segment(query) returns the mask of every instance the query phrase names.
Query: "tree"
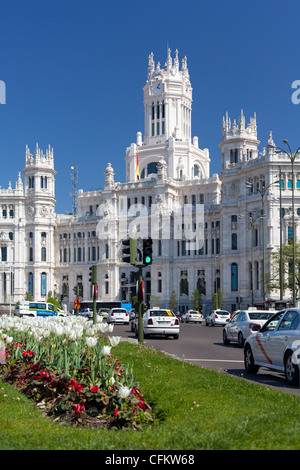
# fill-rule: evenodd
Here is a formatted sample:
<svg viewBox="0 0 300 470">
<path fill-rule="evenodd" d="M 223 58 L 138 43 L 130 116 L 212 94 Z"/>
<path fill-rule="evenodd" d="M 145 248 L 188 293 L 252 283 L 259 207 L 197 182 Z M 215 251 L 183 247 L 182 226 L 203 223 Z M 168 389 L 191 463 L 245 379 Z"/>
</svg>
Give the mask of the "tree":
<svg viewBox="0 0 300 470">
<path fill-rule="evenodd" d="M 171 294 L 170 301 L 170 309 L 175 310 L 177 309 L 178 305 L 178 303 L 177 294 L 175 290 L 173 290 Z"/>
<path fill-rule="evenodd" d="M 214 293 L 212 299 L 213 305 L 213 309 L 221 309 L 222 307 L 223 302 L 222 293 L 220 288 L 218 288 L 217 293 Z"/>
<path fill-rule="evenodd" d="M 200 293 L 198 289 L 195 289 L 195 290 L 192 295 L 192 305 L 193 309 L 199 310 L 198 309 L 200 308 L 201 304 L 201 298 Z"/>
<path fill-rule="evenodd" d="M 291 292 L 293 288 L 293 279 L 292 275 L 293 271 L 292 269 L 293 263 L 293 245 L 289 243 L 282 246 L 282 268 L 283 290 L 289 289 Z M 271 263 L 272 267 L 271 271 L 267 277 L 267 286 L 270 291 L 276 290 L 280 289 L 280 248 L 278 251 L 271 254 Z M 296 298 L 300 288 L 300 243 L 295 243 L 295 276 Z"/>
</svg>

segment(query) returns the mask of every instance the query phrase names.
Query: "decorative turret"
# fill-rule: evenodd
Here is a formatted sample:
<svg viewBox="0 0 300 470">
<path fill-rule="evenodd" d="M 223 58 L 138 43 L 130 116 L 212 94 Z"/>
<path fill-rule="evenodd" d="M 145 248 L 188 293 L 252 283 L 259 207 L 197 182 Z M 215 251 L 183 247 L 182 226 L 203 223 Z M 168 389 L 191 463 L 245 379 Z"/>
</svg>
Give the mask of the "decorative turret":
<svg viewBox="0 0 300 470">
<path fill-rule="evenodd" d="M 257 134 L 256 113 L 254 113 L 254 117 L 250 119 L 249 123 L 246 127 L 245 117 L 242 109 L 237 124 L 235 119 L 232 125 L 227 113 L 223 118 L 222 137 L 222 141 L 220 144 L 222 151 L 222 171 L 228 168 L 232 168 L 243 162 L 257 157 L 258 151 L 257 147 L 260 143 L 257 139 Z"/>
</svg>

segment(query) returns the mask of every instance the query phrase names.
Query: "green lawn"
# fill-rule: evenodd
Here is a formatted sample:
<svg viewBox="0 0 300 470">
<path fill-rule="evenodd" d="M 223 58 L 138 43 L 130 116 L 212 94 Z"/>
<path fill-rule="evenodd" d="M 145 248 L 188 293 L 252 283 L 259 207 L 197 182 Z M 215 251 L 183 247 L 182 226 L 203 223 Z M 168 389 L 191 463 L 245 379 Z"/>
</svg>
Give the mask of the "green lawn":
<svg viewBox="0 0 300 470">
<path fill-rule="evenodd" d="M 156 350 L 139 344 L 121 342 L 114 350 L 114 356 L 125 364 L 131 364 L 146 400 L 152 404 L 156 412 L 157 418 L 156 424 L 141 431 L 98 430 L 66 427 L 52 422 L 41 414 L 34 403 L 30 402 L 10 385 L 0 382 L 0 449 L 39 450 L 53 449 L 144 450 L 248 449 L 300 449 L 300 398 L 242 380 L 175 360 Z"/>
</svg>

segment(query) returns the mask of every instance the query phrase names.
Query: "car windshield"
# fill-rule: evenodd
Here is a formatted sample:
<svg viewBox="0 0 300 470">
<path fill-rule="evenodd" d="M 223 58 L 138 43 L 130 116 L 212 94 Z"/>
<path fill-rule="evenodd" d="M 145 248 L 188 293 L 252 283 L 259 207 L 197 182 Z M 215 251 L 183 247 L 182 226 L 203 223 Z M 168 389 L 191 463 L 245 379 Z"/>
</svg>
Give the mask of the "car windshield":
<svg viewBox="0 0 300 470">
<path fill-rule="evenodd" d="M 250 320 L 267 320 L 273 316 L 275 312 L 273 311 L 269 311 L 265 312 L 261 311 L 255 311 L 257 312 L 253 312 L 249 313 L 249 316 Z"/>
<path fill-rule="evenodd" d="M 161 310 L 151 310 L 150 312 L 150 316 L 174 316 L 174 315 L 171 311 Z"/>
</svg>

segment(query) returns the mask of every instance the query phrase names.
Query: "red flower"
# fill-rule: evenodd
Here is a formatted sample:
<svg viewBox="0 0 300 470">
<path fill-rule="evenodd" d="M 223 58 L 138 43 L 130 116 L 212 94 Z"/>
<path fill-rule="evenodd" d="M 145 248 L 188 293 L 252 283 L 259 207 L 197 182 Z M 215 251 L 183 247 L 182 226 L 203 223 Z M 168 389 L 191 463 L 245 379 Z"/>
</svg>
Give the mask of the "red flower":
<svg viewBox="0 0 300 470">
<path fill-rule="evenodd" d="M 23 355 L 24 359 L 28 354 L 28 356 L 33 357 L 33 352 L 28 350 L 29 351 L 24 351 L 22 355 Z"/>
<path fill-rule="evenodd" d="M 97 393 L 99 391 L 99 387 L 96 385 L 91 387 L 90 386 L 90 391 L 93 393 Z"/>
<path fill-rule="evenodd" d="M 78 415 L 81 415 L 82 412 L 85 411 L 85 406 L 83 402 L 79 403 L 81 404 L 75 404 L 72 406 L 75 411 Z"/>
<path fill-rule="evenodd" d="M 118 413 L 120 410 L 116 408 L 114 410 L 114 416 L 117 417 Z"/>
<path fill-rule="evenodd" d="M 77 384 L 76 380 L 75 379 L 71 379 L 72 384 L 76 391 L 81 392 L 81 391 L 84 387 L 83 385 Z"/>
<path fill-rule="evenodd" d="M 144 400 L 140 400 L 140 403 L 136 406 L 144 411 L 145 411 L 146 407 L 145 401 Z"/>
</svg>

